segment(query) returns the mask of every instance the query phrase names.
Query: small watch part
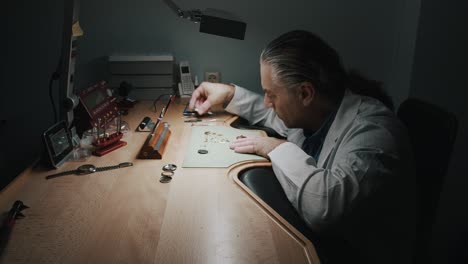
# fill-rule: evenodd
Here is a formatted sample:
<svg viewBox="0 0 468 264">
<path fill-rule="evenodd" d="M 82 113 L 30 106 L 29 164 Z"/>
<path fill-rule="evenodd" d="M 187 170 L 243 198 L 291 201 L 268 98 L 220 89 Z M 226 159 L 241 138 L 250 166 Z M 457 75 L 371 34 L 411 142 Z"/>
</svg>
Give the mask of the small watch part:
<svg viewBox="0 0 468 264">
<path fill-rule="evenodd" d="M 172 171 L 163 171 L 161 174 L 161 176 L 166 177 L 170 177 L 171 179 L 174 174 L 174 172 Z"/>
<path fill-rule="evenodd" d="M 166 176 L 161 176 L 160 180 L 158 180 L 162 183 L 169 183 L 172 179 L 172 177 Z"/>
<path fill-rule="evenodd" d="M 163 166 L 162 169 L 164 171 L 175 171 L 177 168 L 178 167 L 174 164 L 167 164 Z"/>
<path fill-rule="evenodd" d="M 208 150 L 204 149 L 199 149 L 198 152 L 200 154 L 207 154 L 208 152 Z"/>
</svg>

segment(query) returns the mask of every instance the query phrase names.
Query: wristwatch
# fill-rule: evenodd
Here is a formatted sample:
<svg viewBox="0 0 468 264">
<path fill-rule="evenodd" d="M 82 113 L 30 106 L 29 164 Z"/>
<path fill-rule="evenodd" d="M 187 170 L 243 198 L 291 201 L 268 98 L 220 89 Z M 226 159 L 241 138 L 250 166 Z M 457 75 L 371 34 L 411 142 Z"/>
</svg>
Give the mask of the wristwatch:
<svg viewBox="0 0 468 264">
<path fill-rule="evenodd" d="M 124 162 L 117 165 L 101 167 L 97 167 L 91 164 L 85 164 L 78 167 L 77 169 L 73 170 L 65 171 L 55 174 L 46 176 L 46 179 L 49 179 L 61 176 L 74 174 L 77 175 L 84 175 L 93 173 L 98 172 L 109 170 L 117 169 L 126 167 L 133 166 L 133 163 L 129 162 Z"/>
</svg>

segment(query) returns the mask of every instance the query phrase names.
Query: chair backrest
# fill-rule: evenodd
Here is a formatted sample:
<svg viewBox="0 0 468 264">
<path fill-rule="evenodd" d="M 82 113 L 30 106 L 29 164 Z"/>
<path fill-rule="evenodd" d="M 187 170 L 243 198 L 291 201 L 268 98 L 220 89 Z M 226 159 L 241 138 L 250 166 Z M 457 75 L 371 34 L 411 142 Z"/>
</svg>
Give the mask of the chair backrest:
<svg viewBox="0 0 468 264">
<path fill-rule="evenodd" d="M 418 206 L 418 214 L 416 236 L 416 255 L 428 255 L 424 252 L 420 252 L 426 250 L 431 237 L 431 232 L 434 221 L 441 190 L 448 167 L 452 150 L 455 140 L 458 126 L 458 122 L 455 115 L 437 106 L 421 100 L 413 98 L 409 98 L 400 105 L 397 114 L 400 119 L 407 127 L 414 154 L 416 171 Z M 416 256 L 417 262 L 422 264 L 421 256 Z"/>
</svg>

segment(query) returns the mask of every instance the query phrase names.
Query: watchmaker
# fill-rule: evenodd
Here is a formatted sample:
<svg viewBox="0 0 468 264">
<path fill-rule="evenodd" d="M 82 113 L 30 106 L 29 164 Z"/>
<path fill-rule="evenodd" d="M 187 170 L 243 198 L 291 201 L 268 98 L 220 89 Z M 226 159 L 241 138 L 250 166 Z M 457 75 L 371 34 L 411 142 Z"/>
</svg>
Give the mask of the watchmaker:
<svg viewBox="0 0 468 264">
<path fill-rule="evenodd" d="M 414 186 L 412 158 L 406 131 L 393 112 L 391 102 L 375 81 L 368 80 L 353 72 L 349 73 L 345 70 L 336 51 L 316 35 L 306 31 L 292 31 L 282 35 L 270 42 L 260 55 L 260 71 L 264 97 L 238 86 L 204 82 L 194 91 L 188 109 L 196 109 L 202 115 L 215 105 L 224 104 L 226 110 L 247 119 L 251 123 L 272 128 L 287 140 L 270 137 L 251 137 L 235 139 L 231 146 L 234 151 L 242 153 L 255 153 L 271 160 L 273 170 L 288 199 L 311 230 L 336 242 L 342 241 L 350 251 L 356 252 L 351 260 L 337 248 L 328 250 L 337 256 L 328 256 L 324 263 L 345 260 L 355 263 L 410 263 L 412 234 L 414 219 L 414 199 L 411 194 Z"/>
</svg>

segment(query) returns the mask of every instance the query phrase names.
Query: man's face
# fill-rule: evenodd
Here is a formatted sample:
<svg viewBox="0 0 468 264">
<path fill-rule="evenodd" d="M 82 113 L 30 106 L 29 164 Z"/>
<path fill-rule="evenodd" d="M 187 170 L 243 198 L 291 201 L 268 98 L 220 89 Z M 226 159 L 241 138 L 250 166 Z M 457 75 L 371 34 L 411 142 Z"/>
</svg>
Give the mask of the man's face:
<svg viewBox="0 0 468 264">
<path fill-rule="evenodd" d="M 265 107 L 270 108 L 270 106 L 283 121 L 286 126 L 290 128 L 296 128 L 301 127 L 299 120 L 301 120 L 304 113 L 302 106 L 301 108 L 302 102 L 298 99 L 298 94 L 296 90 L 292 91 L 288 91 L 288 89 L 280 84 L 273 82 L 272 77 L 272 71 L 271 67 L 267 64 L 261 63 L 260 69 L 261 73 L 261 81 L 264 92 L 264 101 Z"/>
</svg>

